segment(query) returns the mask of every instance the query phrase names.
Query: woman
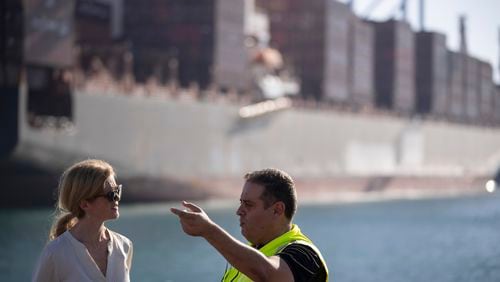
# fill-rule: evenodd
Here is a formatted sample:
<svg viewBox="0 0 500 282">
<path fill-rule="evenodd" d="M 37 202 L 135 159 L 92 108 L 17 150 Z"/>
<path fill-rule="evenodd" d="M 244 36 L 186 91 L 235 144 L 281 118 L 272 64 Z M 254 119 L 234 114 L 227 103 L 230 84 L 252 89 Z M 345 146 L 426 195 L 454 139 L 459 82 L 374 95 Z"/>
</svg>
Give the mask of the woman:
<svg viewBox="0 0 500 282">
<path fill-rule="evenodd" d="M 103 225 L 106 220 L 115 219 L 119 217 L 118 205 L 121 198 L 121 185 L 117 185 L 113 168 L 106 162 L 99 160 L 86 160 L 75 164 L 64 172 L 59 183 L 57 210 L 58 214 L 49 234 L 50 241 L 44 249 L 34 273 L 33 281 L 130 281 L 129 275 L 132 258 L 132 242 L 124 236 L 108 229 Z"/>
</svg>

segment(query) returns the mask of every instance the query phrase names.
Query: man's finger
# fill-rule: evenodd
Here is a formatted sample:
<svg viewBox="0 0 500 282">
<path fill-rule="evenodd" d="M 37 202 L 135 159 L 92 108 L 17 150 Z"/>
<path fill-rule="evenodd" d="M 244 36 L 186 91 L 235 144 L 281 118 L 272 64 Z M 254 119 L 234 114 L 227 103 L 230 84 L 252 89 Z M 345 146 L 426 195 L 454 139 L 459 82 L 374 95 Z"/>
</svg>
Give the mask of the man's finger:
<svg viewBox="0 0 500 282">
<path fill-rule="evenodd" d="M 201 212 L 202 210 L 201 208 L 194 204 L 190 202 L 183 201 L 183 205 L 191 210 L 191 211 L 196 212 Z"/>
<path fill-rule="evenodd" d="M 170 208 L 170 211 L 174 214 L 178 216 L 180 216 L 182 212 L 181 210 L 174 208 Z"/>
<path fill-rule="evenodd" d="M 176 215 L 180 217 L 184 217 L 191 214 L 191 212 L 187 211 L 183 210 L 185 211 L 175 208 L 170 208 L 170 211 Z"/>
</svg>

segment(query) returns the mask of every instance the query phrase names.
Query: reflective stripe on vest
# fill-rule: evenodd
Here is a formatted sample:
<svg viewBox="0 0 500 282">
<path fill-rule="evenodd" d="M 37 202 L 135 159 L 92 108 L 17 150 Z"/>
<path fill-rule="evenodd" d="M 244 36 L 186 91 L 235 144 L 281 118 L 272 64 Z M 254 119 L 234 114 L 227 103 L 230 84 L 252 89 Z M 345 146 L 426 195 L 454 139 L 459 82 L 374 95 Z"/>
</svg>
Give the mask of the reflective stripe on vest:
<svg viewBox="0 0 500 282">
<path fill-rule="evenodd" d="M 268 257 L 274 256 L 290 244 L 295 243 L 306 245 L 312 248 L 318 255 L 325 269 L 326 273 L 326 281 L 328 281 L 328 269 L 326 264 L 319 250 L 312 242 L 312 241 L 303 234 L 301 232 L 297 225 L 293 224 L 291 230 L 276 238 L 259 249 L 259 251 Z M 236 269 L 231 266 L 224 274 L 222 281 L 227 282 L 247 282 L 252 280 Z"/>
</svg>

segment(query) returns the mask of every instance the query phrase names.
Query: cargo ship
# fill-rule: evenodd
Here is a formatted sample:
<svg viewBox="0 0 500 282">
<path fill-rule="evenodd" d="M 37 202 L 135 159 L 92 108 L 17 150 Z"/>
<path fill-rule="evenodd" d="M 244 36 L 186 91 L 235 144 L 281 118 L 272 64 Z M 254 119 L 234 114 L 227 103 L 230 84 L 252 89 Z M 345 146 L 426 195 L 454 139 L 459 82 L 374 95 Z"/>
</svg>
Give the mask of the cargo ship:
<svg viewBox="0 0 500 282">
<path fill-rule="evenodd" d="M 2 165 L 7 189 L 13 190 L 16 201 L 34 202 L 51 197 L 61 171 L 75 161 L 87 158 L 102 158 L 116 165 L 120 179 L 129 187 L 125 200 L 138 201 L 227 198 L 237 198 L 243 173 L 265 167 L 281 168 L 295 177 L 302 200 L 345 200 L 375 197 L 441 195 L 484 191 L 483 185 L 497 173 L 500 162 L 500 89 L 492 79 L 492 66 L 468 55 L 463 35 L 463 48 L 457 52 L 447 50 L 445 35 L 423 30 L 415 33 L 406 21 L 373 22 L 359 18 L 344 4 L 337 1 L 177 1 L 52 1 L 50 5 L 38 5 L 36 1 L 6 1 L 7 13 L 14 15 L 8 30 L 19 31 L 2 35 L 10 45 L 3 49 L 7 54 L 2 74 L 2 102 L 6 107 L 2 114 L 5 136 L 1 148 L 8 161 L 35 168 L 42 175 L 29 181 L 17 166 Z M 7 198 L 2 205 L 14 202 Z"/>
<path fill-rule="evenodd" d="M 117 168 L 120 179 L 130 185 L 129 200 L 139 201 L 168 200 L 183 198 L 228 198 L 238 196 L 242 176 L 245 172 L 266 167 L 281 168 L 295 177 L 304 200 L 339 200 L 359 197 L 389 196 L 444 195 L 458 193 L 483 192 L 486 181 L 494 176 L 500 162 L 500 128 L 482 127 L 415 118 L 407 119 L 388 114 L 364 114 L 328 109 L 313 109 L 306 107 L 296 107 L 288 100 L 276 100 L 271 104 L 252 104 L 257 115 L 242 115 L 248 107 L 221 101 L 200 101 L 178 98 L 131 96 L 109 93 L 87 93 L 78 91 L 73 93 L 74 105 L 74 119 L 71 123 L 39 128 L 29 126 L 26 110 L 26 94 L 20 94 L 19 141 L 12 157 L 50 169 L 56 174 L 75 161 L 87 158 L 99 158 L 107 160 Z"/>
</svg>

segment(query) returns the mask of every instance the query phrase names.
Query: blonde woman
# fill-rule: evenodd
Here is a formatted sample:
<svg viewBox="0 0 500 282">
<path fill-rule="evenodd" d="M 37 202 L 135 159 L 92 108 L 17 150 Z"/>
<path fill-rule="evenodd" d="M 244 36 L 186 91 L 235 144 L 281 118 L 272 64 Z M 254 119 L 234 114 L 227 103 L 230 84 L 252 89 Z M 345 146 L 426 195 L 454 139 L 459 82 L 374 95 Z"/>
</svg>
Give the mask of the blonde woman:
<svg viewBox="0 0 500 282">
<path fill-rule="evenodd" d="M 64 172 L 59 183 L 57 207 L 58 214 L 54 222 L 49 235 L 49 242 L 44 249 L 34 272 L 33 281 L 130 281 L 129 275 L 132 259 L 132 242 L 124 236 L 105 228 L 104 221 L 119 218 L 119 202 L 121 198 L 121 185 L 117 185 L 113 168 L 106 162 L 99 160 L 86 160 L 75 164 Z"/>
</svg>

